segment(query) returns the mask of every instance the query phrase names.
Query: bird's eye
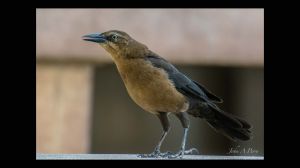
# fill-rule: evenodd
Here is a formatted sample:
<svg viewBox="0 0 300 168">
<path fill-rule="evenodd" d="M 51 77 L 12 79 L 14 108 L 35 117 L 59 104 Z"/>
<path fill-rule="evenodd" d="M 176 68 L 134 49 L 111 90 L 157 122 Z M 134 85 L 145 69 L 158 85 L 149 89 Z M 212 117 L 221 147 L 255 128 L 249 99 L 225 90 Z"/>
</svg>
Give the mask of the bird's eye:
<svg viewBox="0 0 300 168">
<path fill-rule="evenodd" d="M 118 36 L 114 34 L 113 36 L 112 34 L 112 38 L 115 42 L 116 40 L 117 42 Z"/>
</svg>

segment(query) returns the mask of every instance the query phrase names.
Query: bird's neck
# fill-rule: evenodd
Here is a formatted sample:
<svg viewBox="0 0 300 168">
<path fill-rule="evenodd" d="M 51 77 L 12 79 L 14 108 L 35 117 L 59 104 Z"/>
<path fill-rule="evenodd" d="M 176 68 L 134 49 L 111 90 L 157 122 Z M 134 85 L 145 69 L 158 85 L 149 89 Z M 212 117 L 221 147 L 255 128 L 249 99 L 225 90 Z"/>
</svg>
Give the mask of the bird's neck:
<svg viewBox="0 0 300 168">
<path fill-rule="evenodd" d="M 114 52 L 110 52 L 115 62 L 116 61 L 123 61 L 127 59 L 137 59 L 144 58 L 150 51 L 147 46 L 134 40 L 127 45 L 129 46 L 124 47 L 121 49 L 119 49 Z"/>
<path fill-rule="evenodd" d="M 110 53 L 112 56 L 113 60 L 122 76 L 122 72 L 124 71 L 128 71 L 131 72 L 136 70 L 137 71 L 139 70 L 138 66 L 143 66 L 141 65 L 144 61 L 144 58 L 147 56 L 152 54 L 153 52 L 150 50 L 149 50 L 147 46 L 134 40 L 130 42 L 127 47 L 122 48 L 122 50 L 118 50 L 115 52 L 110 52 Z"/>
</svg>

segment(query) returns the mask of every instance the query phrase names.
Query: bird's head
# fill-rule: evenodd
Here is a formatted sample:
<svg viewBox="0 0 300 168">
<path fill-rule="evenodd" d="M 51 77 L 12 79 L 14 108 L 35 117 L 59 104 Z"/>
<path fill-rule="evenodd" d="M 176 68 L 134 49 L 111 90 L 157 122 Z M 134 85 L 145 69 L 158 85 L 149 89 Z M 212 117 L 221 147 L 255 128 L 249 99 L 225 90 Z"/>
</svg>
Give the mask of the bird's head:
<svg viewBox="0 0 300 168">
<path fill-rule="evenodd" d="M 146 46 L 138 42 L 133 39 L 126 33 L 122 31 L 116 30 L 111 30 L 106 32 L 100 33 L 96 33 L 85 35 L 83 36 L 83 40 L 94 42 L 99 44 L 108 52 L 114 57 L 122 56 L 122 57 L 130 55 L 132 55 L 131 52 L 135 52 L 133 51 L 139 49 L 143 48 L 147 48 Z"/>
</svg>

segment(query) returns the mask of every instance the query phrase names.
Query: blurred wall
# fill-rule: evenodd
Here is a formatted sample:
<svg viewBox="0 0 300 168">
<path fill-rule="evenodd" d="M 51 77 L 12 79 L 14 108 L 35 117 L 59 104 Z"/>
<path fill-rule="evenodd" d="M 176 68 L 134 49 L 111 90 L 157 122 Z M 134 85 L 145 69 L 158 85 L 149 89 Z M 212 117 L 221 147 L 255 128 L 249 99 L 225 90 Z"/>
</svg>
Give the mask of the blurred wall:
<svg viewBox="0 0 300 168">
<path fill-rule="evenodd" d="M 93 75 L 91 67 L 86 65 L 67 64 L 58 64 L 38 63 L 37 68 L 36 80 L 37 84 L 36 93 L 36 107 L 37 105 L 36 121 L 37 129 L 36 142 L 37 152 L 56 153 L 80 153 L 89 151 L 90 143 L 90 132 L 91 98 L 92 96 L 91 91 L 92 79 Z"/>
<path fill-rule="evenodd" d="M 81 36 L 93 32 L 102 32 L 114 29 L 122 30 L 128 33 L 137 40 L 145 44 L 151 49 L 173 62 L 195 64 L 246 65 L 263 66 L 263 9 L 37 9 L 37 58 L 49 58 L 64 59 L 68 58 L 87 59 L 95 61 L 112 61 L 107 53 L 94 45 L 81 40 Z"/>
<path fill-rule="evenodd" d="M 264 62 L 263 53 L 264 34 L 263 9 L 36 9 L 36 15 L 37 91 L 37 136 L 37 152 L 46 153 L 69 153 L 110 152 L 117 151 L 113 147 L 108 145 L 104 148 L 103 143 L 99 145 L 95 141 L 102 135 L 96 133 L 95 122 L 102 124 L 104 120 L 112 122 L 120 122 L 104 115 L 105 105 L 111 104 L 110 100 L 118 99 L 118 104 L 113 106 L 112 114 L 117 111 L 127 112 L 122 104 L 127 103 L 137 108 L 135 104 L 127 102 L 128 96 L 121 96 L 125 90 L 121 84 L 118 89 L 108 87 L 113 85 L 104 85 L 107 75 L 111 75 L 111 70 L 99 76 L 99 67 L 106 66 L 112 63 L 109 54 L 102 50 L 98 45 L 86 42 L 81 39 L 83 35 L 94 32 L 101 32 L 113 29 L 123 30 L 139 41 L 147 45 L 150 49 L 164 57 L 171 62 L 187 66 L 193 65 L 197 67 L 191 74 L 197 74 L 204 77 L 197 69 L 202 66 L 215 67 L 263 67 Z M 235 76 L 245 82 L 235 87 L 246 87 L 240 91 L 247 97 L 256 90 L 263 91 L 261 82 L 257 82 L 254 76 Z M 139 138 L 139 132 L 133 132 L 130 124 L 124 124 L 121 129 L 127 129 L 127 132 L 120 132 L 119 138 L 131 141 L 133 137 Z M 156 143 L 157 137 L 147 136 L 149 138 L 143 149 L 131 147 L 132 151 L 148 151 Z M 126 118 L 126 122 L 136 123 L 143 121 L 143 116 L 135 115 L 136 111 L 129 110 L 131 118 Z M 120 129 L 122 126 L 112 128 L 102 125 L 98 125 L 109 134 Z M 230 142 L 223 142 L 219 141 L 215 151 L 222 152 L 221 148 L 225 149 Z M 243 109 L 249 105 L 243 101 L 236 104 L 230 104 L 230 107 Z M 256 85 L 249 93 L 246 80 L 252 80 Z M 152 129 L 152 135 L 160 134 L 159 124 Z M 156 117 L 144 115 L 148 122 L 157 122 Z M 109 141 L 117 146 L 122 147 L 117 141 L 116 137 L 110 137 Z M 213 79 L 209 85 L 222 85 L 225 83 L 218 83 L 219 79 Z M 104 88 L 110 94 L 97 92 L 99 86 Z M 128 147 L 119 148 L 119 152 L 128 151 Z M 107 97 L 100 102 L 99 94 Z M 229 88 L 218 86 L 219 90 L 225 90 Z M 261 137 L 256 144 L 263 144 Z M 263 134 L 263 130 L 259 129 L 258 133 Z M 118 75 L 114 74 L 116 79 L 120 80 Z M 247 113 L 256 114 L 255 112 L 247 111 Z M 202 83 L 210 80 L 201 80 Z M 100 142 L 105 141 L 104 136 Z M 173 142 L 169 145 L 176 146 Z M 225 75 L 219 75 L 226 79 Z M 245 110 L 239 110 L 244 114 Z M 258 73 L 263 74 L 263 70 Z"/>
</svg>

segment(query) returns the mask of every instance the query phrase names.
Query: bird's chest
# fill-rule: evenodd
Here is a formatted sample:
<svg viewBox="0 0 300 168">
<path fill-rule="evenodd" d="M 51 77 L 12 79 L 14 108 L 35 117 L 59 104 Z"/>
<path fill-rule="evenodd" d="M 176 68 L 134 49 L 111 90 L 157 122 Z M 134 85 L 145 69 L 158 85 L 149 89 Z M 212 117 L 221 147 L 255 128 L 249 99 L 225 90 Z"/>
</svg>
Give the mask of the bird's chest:
<svg viewBox="0 0 300 168">
<path fill-rule="evenodd" d="M 176 90 L 174 86 L 168 78 L 168 75 L 161 69 L 153 67 L 150 63 L 143 61 L 135 61 L 133 62 L 128 62 L 124 65 L 117 65 L 118 69 L 123 80 L 127 90 L 131 98 L 140 106 L 145 110 L 153 113 L 160 112 L 175 112 L 184 111 L 187 105 L 185 97 L 180 93 Z"/>
</svg>

